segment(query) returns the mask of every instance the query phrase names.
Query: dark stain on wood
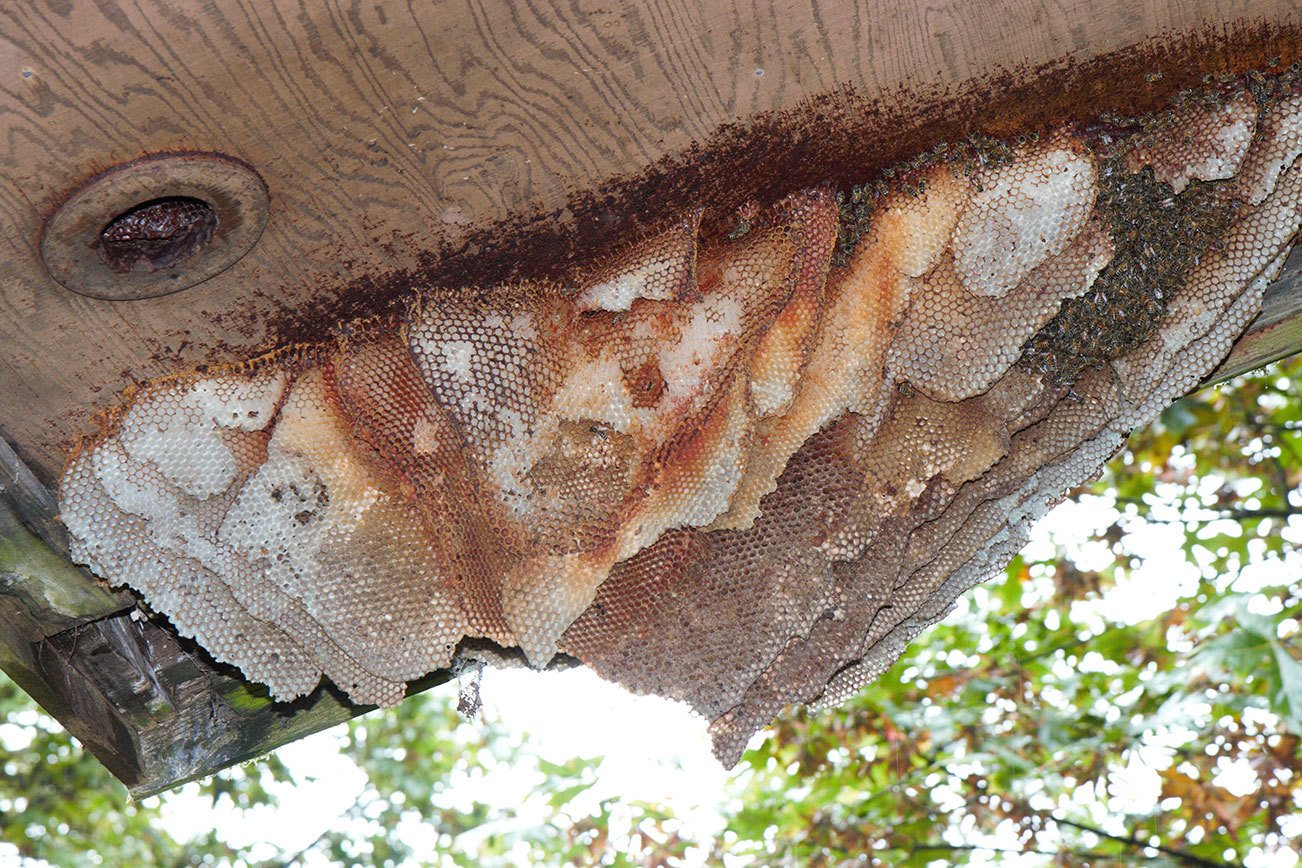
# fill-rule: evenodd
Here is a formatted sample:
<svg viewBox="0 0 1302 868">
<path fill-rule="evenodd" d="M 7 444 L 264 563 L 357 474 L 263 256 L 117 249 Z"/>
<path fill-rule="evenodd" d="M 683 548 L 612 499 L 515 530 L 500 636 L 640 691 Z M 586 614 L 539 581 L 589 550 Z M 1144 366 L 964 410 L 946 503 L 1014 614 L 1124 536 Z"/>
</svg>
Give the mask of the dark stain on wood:
<svg viewBox="0 0 1302 868">
<path fill-rule="evenodd" d="M 579 269 L 633 237 L 653 233 L 694 207 L 707 206 L 704 234 L 722 237 L 736 224 L 736 210 L 751 202 L 770 203 L 795 190 L 819 187 L 847 189 L 937 145 L 977 134 L 997 139 L 1046 130 L 1064 123 L 1087 123 L 1107 113 L 1142 114 L 1159 109 L 1177 92 L 1206 87 L 1210 79 L 1302 63 L 1302 28 L 1261 25 L 1189 35 L 1176 40 L 1155 37 L 1135 47 L 1083 61 L 1064 60 L 926 93 L 868 96 L 849 88 L 812 98 L 794 109 L 760 114 L 748 123 L 723 126 L 704 142 L 631 175 L 613 180 L 594 191 L 571 194 L 564 210 L 518 216 L 474 231 L 460 240 L 429 239 L 416 268 L 399 268 L 319 287 L 320 294 L 308 307 L 284 308 L 266 318 L 273 344 L 313 342 L 330 338 L 342 321 L 396 312 L 413 293 L 425 287 L 484 287 L 515 281 L 562 285 Z M 417 239 L 407 238 L 378 245 L 393 257 L 399 244 L 420 245 Z M 346 266 L 348 251 L 338 251 Z"/>
</svg>

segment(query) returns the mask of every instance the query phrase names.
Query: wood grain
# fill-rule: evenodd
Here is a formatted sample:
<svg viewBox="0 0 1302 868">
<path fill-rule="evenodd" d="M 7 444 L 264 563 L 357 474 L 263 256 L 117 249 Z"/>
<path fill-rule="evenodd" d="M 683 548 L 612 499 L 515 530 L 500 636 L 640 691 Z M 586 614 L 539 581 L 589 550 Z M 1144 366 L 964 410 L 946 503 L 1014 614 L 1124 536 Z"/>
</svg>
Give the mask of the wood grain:
<svg viewBox="0 0 1302 868">
<path fill-rule="evenodd" d="M 831 92 L 854 93 L 908 110 L 913 100 L 956 92 L 1069 57 L 1086 61 L 1158 36 L 1229 31 L 1262 23 L 1298 28 L 1302 13 L 1290 0 L 1183 0 L 1138 4 L 1125 0 L 804 2 L 788 0 L 740 3 L 687 0 L 540 3 L 499 0 L 339 3 L 237 0 L 100 4 L 85 0 L 53 0 L 0 6 L 0 426 L 0 430 L 47 485 L 58 476 L 69 440 L 91 430 L 90 414 L 114 403 L 121 388 L 172 370 L 249 355 L 285 336 L 275 324 L 343 298 L 357 312 L 399 278 L 418 281 L 433 257 L 491 226 L 533 218 L 575 239 L 599 238 L 614 224 L 575 207 L 576 197 L 711 139 L 721 128 Z M 68 191 L 95 172 L 151 152 L 213 150 L 248 161 L 264 176 L 272 198 L 271 222 L 252 255 L 194 289 L 149 301 L 107 302 L 75 296 L 51 282 L 37 256 L 42 221 Z M 625 210 L 655 212 L 654 184 L 642 201 L 615 203 Z M 462 252 L 469 263 L 493 241 Z"/>
</svg>

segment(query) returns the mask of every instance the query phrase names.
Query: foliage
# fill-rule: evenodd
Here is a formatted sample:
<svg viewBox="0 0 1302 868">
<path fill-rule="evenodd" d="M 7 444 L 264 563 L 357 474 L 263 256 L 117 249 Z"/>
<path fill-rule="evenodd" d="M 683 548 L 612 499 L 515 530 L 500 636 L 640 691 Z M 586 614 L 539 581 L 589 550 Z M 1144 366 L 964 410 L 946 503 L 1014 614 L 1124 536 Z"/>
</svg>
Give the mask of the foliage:
<svg viewBox="0 0 1302 868">
<path fill-rule="evenodd" d="M 176 842 L 155 826 L 153 812 L 125 802 L 125 790 L 106 769 L 76 747 L 55 722 L 39 713 L 24 692 L 0 673 L 0 735 L 6 748 L 0 773 L 0 840 L 16 847 L 19 852 L 46 859 L 55 864 L 77 864 L 97 850 L 112 853 L 126 864 L 165 864 L 178 849 Z"/>
<path fill-rule="evenodd" d="M 701 857 L 737 864 L 840 865 L 867 856 L 889 866 L 1031 859 L 1032 864 L 1250 864 L 1274 855 L 1288 865 L 1286 833 L 1302 832 L 1302 651 L 1298 545 L 1302 489 L 1302 360 L 1183 400 L 1134 438 L 1097 485 L 1080 491 L 1061 524 L 1095 525 L 1095 540 L 1083 544 L 1065 532 L 1027 548 L 1001 578 L 969 593 L 954 615 L 919 638 L 894 668 L 842 709 L 787 714 L 734 774 L 725 833 L 698 841 L 664 806 L 629 804 L 598 795 L 599 759 L 547 762 L 499 724 L 462 721 L 446 692 L 435 692 L 353 722 L 333 737 L 365 774 L 357 797 L 325 834 L 295 853 L 230 845 L 227 828 L 179 841 L 166 832 L 167 797 L 133 805 L 124 789 L 0 676 L 0 842 L 0 852 L 64 864 L 564 864 L 660 865 Z M 307 780 L 273 757 L 214 777 L 201 786 L 216 809 L 255 810 Z"/>
<path fill-rule="evenodd" d="M 306 848 L 324 853 L 335 863 L 382 865 L 431 859 L 430 853 L 442 854 L 444 862 L 457 865 L 589 863 L 606 851 L 613 803 L 608 799 L 586 806 L 582 797 L 595 783 L 600 759 L 580 758 L 554 764 L 524 749 L 523 744 L 491 721 L 468 724 L 443 692 L 421 695 L 388 712 L 369 715 L 348 725 L 339 748 L 366 770 L 367 784 L 336 826 Z M 615 864 L 635 865 L 648 858 L 663 860 L 683 849 L 660 825 L 666 817 L 645 812 Z M 421 827 L 424 847 L 412 847 L 397 830 Z M 493 796 L 491 803 L 463 795 Z M 522 789 L 518 801 L 507 797 L 516 788 Z"/>
</svg>

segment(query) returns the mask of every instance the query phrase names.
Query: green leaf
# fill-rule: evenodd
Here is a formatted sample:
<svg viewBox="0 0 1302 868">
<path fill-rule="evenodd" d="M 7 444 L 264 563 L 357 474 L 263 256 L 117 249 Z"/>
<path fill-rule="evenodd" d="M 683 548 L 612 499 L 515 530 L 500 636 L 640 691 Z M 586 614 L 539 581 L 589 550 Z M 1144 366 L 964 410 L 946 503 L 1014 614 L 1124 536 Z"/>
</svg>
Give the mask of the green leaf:
<svg viewBox="0 0 1302 868">
<path fill-rule="evenodd" d="M 549 793 L 547 801 L 552 808 L 560 808 L 566 805 L 578 796 L 591 788 L 596 781 L 576 784 Z"/>
<path fill-rule="evenodd" d="M 1278 694 L 1278 704 L 1275 710 L 1279 712 L 1289 730 L 1293 733 L 1302 733 L 1302 663 L 1292 657 L 1282 643 L 1275 642 L 1272 649 L 1278 674 L 1279 689 Z"/>
</svg>

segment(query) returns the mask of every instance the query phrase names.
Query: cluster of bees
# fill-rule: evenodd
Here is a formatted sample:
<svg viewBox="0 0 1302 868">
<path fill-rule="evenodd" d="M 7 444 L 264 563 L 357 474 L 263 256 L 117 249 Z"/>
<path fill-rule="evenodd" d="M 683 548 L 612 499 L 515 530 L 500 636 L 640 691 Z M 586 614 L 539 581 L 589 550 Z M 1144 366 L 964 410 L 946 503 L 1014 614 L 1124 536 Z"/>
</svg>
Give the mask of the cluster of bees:
<svg viewBox="0 0 1302 868">
<path fill-rule="evenodd" d="M 1066 301 L 1056 315 L 1023 346 L 1022 364 L 1045 377 L 1052 386 L 1070 386 L 1082 371 L 1121 356 L 1152 338 L 1171 298 L 1184 286 L 1187 271 L 1218 244 L 1234 213 L 1233 203 L 1224 194 L 1225 182 L 1193 182 L 1177 196 L 1169 185 L 1156 179 L 1150 167 L 1127 173 L 1120 157 L 1110 155 L 1101 166 L 1096 212 L 1107 227 L 1116 250 L 1113 258 L 1084 295 Z"/>
<path fill-rule="evenodd" d="M 1084 136 L 1101 160 L 1096 212 L 1112 236 L 1116 254 L 1085 295 L 1066 301 L 1052 320 L 1024 344 L 1021 365 L 1044 376 L 1052 386 L 1070 387 L 1083 371 L 1121 356 L 1153 336 L 1172 296 L 1183 286 L 1188 270 L 1219 245 L 1219 239 L 1234 216 L 1235 204 L 1227 194 L 1227 182 L 1195 181 L 1178 194 L 1147 166 L 1136 172 L 1126 166 L 1125 153 L 1136 146 L 1151 145 L 1172 130 L 1181 108 L 1196 103 L 1211 109 L 1222 105 L 1231 87 L 1244 82 L 1239 76 L 1204 76 L 1203 88 L 1182 92 L 1163 111 L 1137 119 L 1110 112 L 1100 115 Z M 893 187 L 915 196 L 925 192 L 925 171 L 940 163 L 967 178 L 977 178 L 981 169 L 1010 162 L 1015 148 L 1039 138 L 1033 132 L 1006 142 L 975 134 L 958 143 L 947 142 L 883 172 L 875 180 L 836 193 L 841 223 L 832 266 L 845 267 L 861 238 L 869 231 L 878 205 Z M 1302 64 L 1296 63 L 1284 70 L 1252 73 L 1246 83 L 1259 111 L 1295 89 L 1302 76 Z"/>
<path fill-rule="evenodd" d="M 1222 244 L 1219 240 L 1235 214 L 1235 203 L 1227 194 L 1227 181 L 1194 181 L 1178 195 L 1147 167 L 1135 173 L 1126 169 L 1124 151 L 1135 146 L 1150 147 L 1173 128 L 1180 108 L 1196 103 L 1213 110 L 1224 103 L 1228 89 L 1243 80 L 1233 76 L 1205 76 L 1203 89 L 1181 92 L 1165 110 L 1139 119 L 1108 113 L 1101 114 L 1088 140 L 1102 159 L 1096 212 L 1104 222 L 1115 244 L 1115 256 L 1085 295 L 1065 302 L 1059 313 L 1023 346 L 1022 365 L 1045 376 L 1051 385 L 1069 388 L 1083 371 L 1120 357 L 1153 336 L 1172 296 L 1184 285 L 1187 271 Z M 1252 72 L 1246 83 L 1259 113 L 1294 89 L 1302 78 L 1302 62 L 1278 73 Z"/>
</svg>

